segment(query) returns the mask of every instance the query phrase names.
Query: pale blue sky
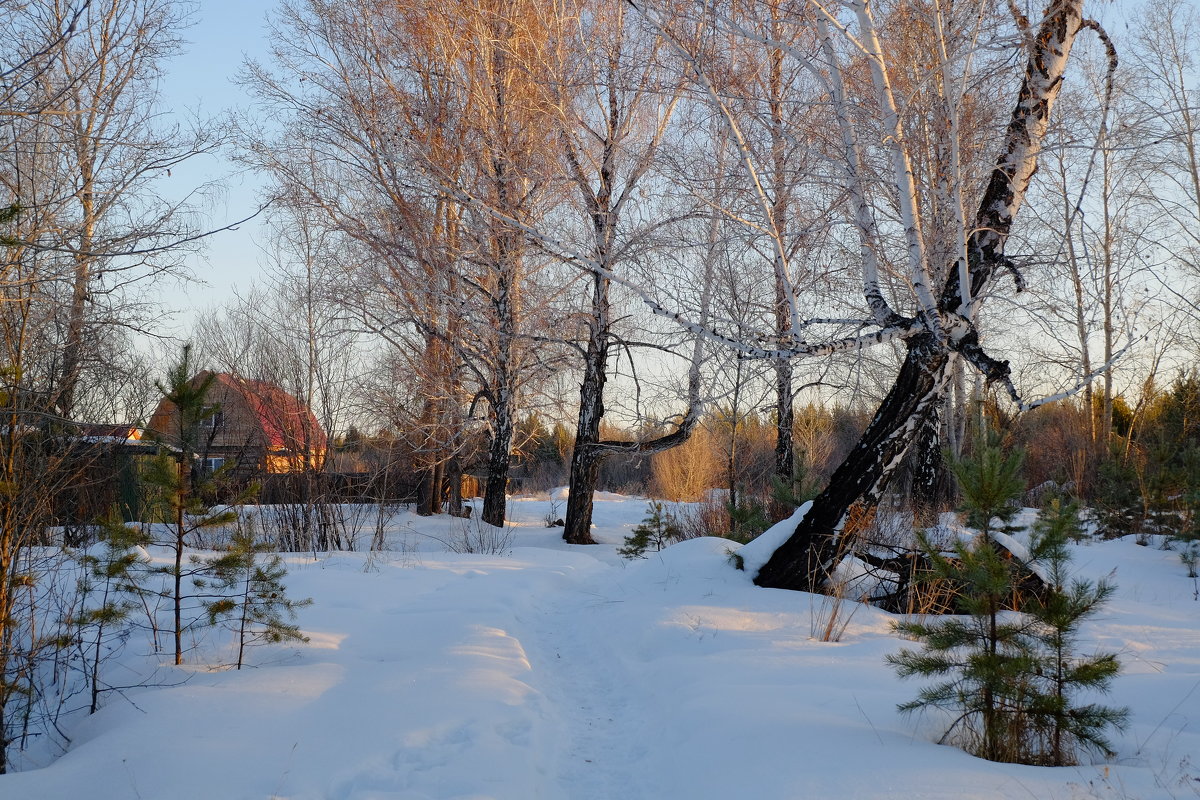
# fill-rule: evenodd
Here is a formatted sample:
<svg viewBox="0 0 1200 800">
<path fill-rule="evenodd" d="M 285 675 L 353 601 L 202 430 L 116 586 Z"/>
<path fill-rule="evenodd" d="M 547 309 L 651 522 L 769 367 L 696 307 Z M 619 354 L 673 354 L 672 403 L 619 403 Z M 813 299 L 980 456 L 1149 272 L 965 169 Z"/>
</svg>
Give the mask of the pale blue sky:
<svg viewBox="0 0 1200 800">
<path fill-rule="evenodd" d="M 231 109 L 249 107 L 249 99 L 234 80 L 246 56 L 260 59 L 266 57 L 265 16 L 277 6 L 277 0 L 200 0 L 193 26 L 182 32 L 187 51 L 167 62 L 162 87 L 165 107 L 174 111 L 195 110 L 203 116 L 221 117 Z M 247 289 L 260 273 L 259 222 L 255 221 L 241 225 L 239 230 L 219 233 L 209 238 L 207 249 L 189 261 L 195 276 L 204 283 L 166 287 L 163 299 L 167 306 L 181 310 L 178 334 L 186 335 L 192 315 L 190 310 L 218 304 L 232 297 L 235 288 Z M 168 192 L 183 194 L 201 184 L 216 180 L 225 182 L 225 191 L 217 195 L 208 210 L 208 228 L 218 228 L 254 213 L 260 182 L 253 176 L 237 176 L 237 167 L 222 156 L 206 156 L 173 170 Z"/>
</svg>

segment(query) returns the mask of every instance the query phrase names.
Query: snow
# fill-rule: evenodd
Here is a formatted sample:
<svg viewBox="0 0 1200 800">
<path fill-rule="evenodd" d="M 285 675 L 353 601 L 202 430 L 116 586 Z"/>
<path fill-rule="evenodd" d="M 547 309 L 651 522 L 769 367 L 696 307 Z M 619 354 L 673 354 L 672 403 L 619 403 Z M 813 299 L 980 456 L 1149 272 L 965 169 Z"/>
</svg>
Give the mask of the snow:
<svg viewBox="0 0 1200 800">
<path fill-rule="evenodd" d="M 1117 596 L 1084 632 L 1089 646 L 1119 651 L 1125 669 L 1106 702 L 1132 708 L 1131 726 L 1117 736 L 1114 761 L 1057 769 L 993 764 L 937 743 L 940 719 L 900 716 L 895 705 L 914 697 L 919 682 L 898 680 L 882 659 L 905 644 L 891 632 L 892 615 L 847 601 L 848 627 L 838 643 L 815 640 L 832 601 L 802 593 L 757 588 L 729 556 L 739 546 L 721 539 L 695 539 L 628 563 L 614 549 L 646 513 L 646 500 L 611 495 L 595 503 L 597 547 L 568 546 L 543 522 L 559 500 L 514 499 L 510 545 L 502 555 L 449 553 L 442 546 L 463 522 L 401 514 L 391 524 L 391 552 L 288 556 L 290 594 L 315 600 L 299 617 L 311 643 L 250 650 L 253 668 L 234 671 L 203 666 L 229 661 L 231 643 L 217 636 L 197 642 L 187 667 L 177 669 L 133 640 L 115 670 L 153 670 L 154 685 L 110 697 L 96 716 L 70 721 L 71 746 L 62 756 L 33 749 L 24 757 L 47 765 L 0 777 L 1 798 L 383 800 L 634 800 L 762 798 L 1194 798 L 1200 790 L 1200 604 L 1176 554 L 1122 540 L 1076 547 L 1076 572 L 1093 580 L 1116 570 Z M 764 561 L 765 542 L 740 548 L 747 566 Z"/>
<path fill-rule="evenodd" d="M 755 576 L 767 562 L 771 556 L 790 536 L 792 532 L 813 505 L 809 500 L 796 509 L 790 517 L 779 522 L 772 526 L 738 551 L 742 559 L 742 567 L 750 576 Z"/>
</svg>

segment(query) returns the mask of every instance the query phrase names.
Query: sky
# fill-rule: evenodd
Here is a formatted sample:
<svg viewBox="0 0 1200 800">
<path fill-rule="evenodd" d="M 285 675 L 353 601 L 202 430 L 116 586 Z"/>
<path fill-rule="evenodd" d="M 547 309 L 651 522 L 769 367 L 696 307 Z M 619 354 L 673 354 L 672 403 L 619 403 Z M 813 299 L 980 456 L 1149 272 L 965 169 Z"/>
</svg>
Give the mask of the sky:
<svg viewBox="0 0 1200 800">
<path fill-rule="evenodd" d="M 201 116 L 220 117 L 234 109 L 247 109 L 250 104 L 248 95 L 234 81 L 246 57 L 261 59 L 266 56 L 266 14 L 277 6 L 276 0 L 202 0 L 196 4 L 195 25 L 182 32 L 186 50 L 166 63 L 162 88 L 163 104 L 172 112 L 198 111 Z M 251 221 L 234 230 L 218 233 L 209 238 L 207 248 L 189 259 L 189 266 L 200 283 L 164 287 L 163 303 L 180 311 L 175 320 L 176 333 L 185 337 L 195 310 L 217 305 L 233 298 L 235 290 L 247 290 L 262 272 L 259 221 Z M 251 215 L 257 208 L 262 182 L 254 175 L 245 175 L 224 155 L 203 156 L 172 170 L 170 193 L 181 195 L 202 184 L 216 180 L 225 184 L 208 208 L 208 229 L 219 228 Z"/>
</svg>

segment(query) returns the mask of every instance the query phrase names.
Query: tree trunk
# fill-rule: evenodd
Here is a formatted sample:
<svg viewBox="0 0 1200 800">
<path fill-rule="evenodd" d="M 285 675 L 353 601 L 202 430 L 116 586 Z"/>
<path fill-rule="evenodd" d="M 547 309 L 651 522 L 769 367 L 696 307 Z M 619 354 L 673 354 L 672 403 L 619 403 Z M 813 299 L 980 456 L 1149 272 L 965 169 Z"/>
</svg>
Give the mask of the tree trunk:
<svg viewBox="0 0 1200 800">
<path fill-rule="evenodd" d="M 418 488 L 418 502 L 417 513 L 422 516 L 430 516 L 442 513 L 443 479 L 443 467 L 440 462 L 432 465 L 422 471 Z"/>
<path fill-rule="evenodd" d="M 591 535 L 593 496 L 597 487 L 600 465 L 603 457 L 599 448 L 601 423 L 605 412 L 603 397 L 607 376 L 608 325 L 608 280 L 598 275 L 594 277 L 592 318 L 580 394 L 580 408 L 574 446 L 572 453 L 567 504 L 563 540 L 572 544 L 596 544 Z"/>
<path fill-rule="evenodd" d="M 783 50 L 773 46 L 768 53 L 768 85 L 772 163 L 772 202 L 770 208 L 770 221 L 775 239 L 774 272 L 774 312 L 776 332 L 782 342 L 792 329 L 790 283 L 787 279 L 790 266 L 788 262 L 785 235 L 788 225 L 791 194 L 788 178 L 787 144 L 790 138 L 785 128 L 784 107 Z M 776 419 L 775 476 L 782 486 L 790 488 L 795 475 L 793 388 L 793 366 L 790 361 L 781 360 L 775 363 Z M 773 17 L 778 14 L 778 7 L 771 7 Z M 776 25 L 772 25 L 772 35 L 777 36 Z"/>
<path fill-rule="evenodd" d="M 689 438 L 698 418 L 699 404 L 696 399 L 699 393 L 698 354 L 693 354 L 693 363 L 689 373 L 689 408 L 675 431 L 653 439 L 640 441 L 601 440 L 600 424 L 604 413 L 603 394 L 606 377 L 607 339 L 595 336 L 595 326 L 585 359 L 585 374 L 581 389 L 581 401 L 579 421 L 571 462 L 570 484 L 563 539 L 571 544 L 596 544 L 590 533 L 594 494 L 598 482 L 600 465 L 609 454 L 618 452 L 647 454 L 662 451 L 683 443 Z M 597 278 L 603 285 L 603 299 L 607 310 L 607 280 Z M 594 319 L 607 320 L 607 313 Z"/>
<path fill-rule="evenodd" d="M 76 135 L 79 139 L 81 188 L 78 194 L 82 219 L 74 268 L 71 300 L 67 310 L 67 331 L 62 353 L 62 361 L 56 403 L 58 412 L 64 417 L 70 419 L 74 412 L 83 359 L 87 305 L 92 276 L 92 257 L 90 253 L 94 245 L 96 226 L 95 201 L 93 192 L 94 178 L 91 161 L 87 152 L 89 140 L 86 131 L 78 128 Z"/>
<path fill-rule="evenodd" d="M 599 478 L 599 470 L 602 459 L 596 456 L 594 444 L 582 450 L 577 444 L 572 457 L 570 476 L 570 488 L 567 504 L 563 539 L 570 544 L 597 544 L 591 535 L 594 490 Z"/>
<path fill-rule="evenodd" d="M 457 456 L 452 456 L 445 466 L 445 481 L 448 485 L 447 510 L 452 517 L 464 517 L 462 489 L 463 475 L 461 461 Z"/>
<path fill-rule="evenodd" d="M 908 491 L 911 505 L 919 525 L 933 524 L 937 514 L 953 501 L 953 487 L 943 455 L 946 446 L 943 430 L 948 408 L 954 397 L 950 389 L 953 377 L 953 367 L 948 367 L 950 374 L 941 402 L 937 403 L 929 418 L 922 422 L 908 459 L 910 481 Z"/>
<path fill-rule="evenodd" d="M 738 474 L 738 444 L 739 422 L 741 411 L 741 396 L 743 384 L 744 362 L 738 359 L 735 366 L 735 377 L 732 401 L 730 409 L 729 442 L 726 465 L 727 503 L 730 531 L 733 532 L 733 514 L 739 509 Z"/>
<path fill-rule="evenodd" d="M 513 429 L 511 418 L 506 414 L 498 414 L 494 426 L 488 461 L 481 518 L 483 522 L 499 527 L 504 526 L 506 511 L 506 494 L 511 456 L 511 448 Z"/>
<path fill-rule="evenodd" d="M 519 251 L 514 234 L 504 231 L 499 236 L 495 297 L 497 341 L 492 371 L 492 386 L 489 393 L 492 432 L 485 478 L 484 500 L 481 517 L 484 522 L 499 527 L 504 526 L 506 510 L 508 477 L 512 457 L 511 450 L 514 432 L 516 408 L 516 384 L 514 372 L 517 367 L 514 349 L 518 328 L 517 299 L 514 295 L 518 282 L 516 278 Z"/>
<path fill-rule="evenodd" d="M 893 386 L 856 446 L 833 474 L 827 487 L 814 501 L 810 510 L 789 539 L 779 547 L 753 580 L 760 586 L 811 591 L 819 589 L 836 553 L 836 535 L 841 532 L 852 508 L 860 503 L 871 505 L 904 458 L 922 424 L 933 415 L 947 382 L 947 355 L 934 343 L 932 334 L 924 333 L 909 340 L 907 355 Z"/>
<path fill-rule="evenodd" d="M 187 454 L 183 454 L 176 462 L 178 487 L 175 505 L 175 529 L 173 579 L 174 664 L 182 665 L 182 563 L 186 532 L 184 512 L 191 495 L 191 466 L 188 462 Z"/>
<path fill-rule="evenodd" d="M 425 463 L 419 474 L 417 514 L 424 516 L 438 515 L 443 512 L 444 487 L 446 478 L 445 463 L 455 452 L 452 441 L 454 424 L 450 418 L 449 405 L 455 395 L 453 355 L 450 346 L 436 335 L 425 334 L 419 373 L 421 384 L 420 390 L 425 397 L 418 424 L 422 431 L 421 460 Z"/>
<path fill-rule="evenodd" d="M 793 388 L 793 370 L 790 362 L 781 361 L 776 364 L 776 434 L 775 457 L 775 474 L 781 485 L 790 489 L 795 476 L 795 451 L 793 431 L 794 425 Z"/>
</svg>

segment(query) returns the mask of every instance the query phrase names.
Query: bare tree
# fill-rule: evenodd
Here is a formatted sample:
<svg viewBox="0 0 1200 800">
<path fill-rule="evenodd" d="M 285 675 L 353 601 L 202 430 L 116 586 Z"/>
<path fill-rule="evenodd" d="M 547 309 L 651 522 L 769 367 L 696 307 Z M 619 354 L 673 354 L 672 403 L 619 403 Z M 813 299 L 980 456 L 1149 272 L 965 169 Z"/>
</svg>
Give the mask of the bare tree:
<svg viewBox="0 0 1200 800">
<path fill-rule="evenodd" d="M 1064 268 L 1032 287 L 1034 294 L 1048 298 L 1025 325 L 1035 333 L 1027 348 L 1041 371 L 1049 372 L 1065 359 L 1073 366 L 1057 383 L 1069 385 L 1092 373 L 1096 364 L 1108 363 L 1133 333 L 1134 323 L 1147 321 L 1134 290 L 1151 281 L 1159 260 L 1157 238 L 1167 232 L 1155 222 L 1151 199 L 1155 192 L 1149 121 L 1138 109 L 1128 73 L 1117 74 L 1114 54 L 1110 46 L 1093 59 L 1086 49 L 1080 61 L 1086 83 L 1077 90 L 1064 92 L 1058 121 L 1048 136 L 1047 166 L 1036 190 L 1049 201 L 1046 217 L 1031 208 L 1045 230 L 1032 236 Z M 1117 369 L 1104 370 L 1099 394 L 1088 381 L 1082 393 L 1094 453 L 1081 454 L 1091 462 L 1106 456 L 1111 439 Z M 1096 127 L 1090 120 L 1105 119 L 1099 111 L 1108 105 L 1121 125 Z"/>
<path fill-rule="evenodd" d="M 791 10 L 785 3 L 773 1 L 729 8 L 729 26 L 724 29 L 718 57 L 727 64 L 711 79 L 707 99 L 726 129 L 724 138 L 732 145 L 743 188 L 743 202 L 723 205 L 726 221 L 739 221 L 747 252 L 759 256 L 769 267 L 764 283 L 772 288 L 770 299 L 766 303 L 775 337 L 785 339 L 798 319 L 804 299 L 795 289 L 803 285 L 811 292 L 816 270 L 800 270 L 805 258 L 819 251 L 817 240 L 829 229 L 827 208 L 820 208 L 828 184 L 820 165 L 823 144 L 815 128 L 813 110 L 817 89 L 804 67 L 788 57 L 788 51 L 811 51 L 817 42 L 808 28 L 787 23 Z M 793 428 L 795 392 L 793 360 L 777 358 L 770 363 L 774 373 L 775 475 L 782 485 L 790 485 L 796 472 Z"/>
<path fill-rule="evenodd" d="M 566 175 L 575 190 L 585 223 L 584 252 L 600 269 L 589 272 L 590 306 L 583 318 L 586 334 L 580 353 L 583 363 L 580 390 L 580 404 L 570 468 L 570 486 L 563 537 L 570 544 L 591 544 L 593 496 L 603 460 L 614 453 L 656 453 L 688 438 L 699 408 L 693 398 L 674 430 L 660 436 L 629 441 L 606 440 L 600 435 L 605 413 L 604 393 L 618 339 L 612 306 L 610 273 L 622 271 L 626 262 L 646 254 L 648 235 L 663 223 L 659 214 L 646 215 L 645 203 L 638 201 L 651 180 L 681 94 L 680 78 L 663 68 L 663 41 L 623 4 L 580 3 L 563 10 L 579 23 L 561 27 L 571 34 L 563 41 L 555 79 L 561 113 L 558 123 Z"/>
<path fill-rule="evenodd" d="M 342 278 L 339 253 L 326 230 L 288 212 L 285 206 L 275 218 L 267 284 L 202 317 L 197 322 L 195 340 L 203 360 L 268 392 L 278 387 L 300 403 L 264 397 L 256 409 L 280 439 L 275 445 L 286 450 L 287 474 L 264 478 L 259 502 L 278 504 L 271 518 L 271 529 L 279 532 L 280 547 L 291 550 L 324 550 L 354 546 L 352 525 L 335 498 L 327 470 L 334 434 L 347 428 L 364 361 L 359 335 L 347 326 L 344 309 L 328 291 Z"/>
<path fill-rule="evenodd" d="M 1149 141 L 1149 174 L 1153 175 L 1154 189 L 1148 198 L 1155 208 L 1165 252 L 1159 257 L 1168 263 L 1158 271 L 1158 290 L 1195 325 L 1200 318 L 1200 290 L 1197 286 L 1200 260 L 1200 86 L 1196 78 L 1197 49 L 1200 44 L 1200 18 L 1194 5 L 1184 0 L 1169 0 L 1163 3 L 1147 4 L 1140 9 L 1127 62 L 1132 65 L 1133 103 L 1139 103 Z"/>
<path fill-rule="evenodd" d="M 473 411 L 482 412 L 489 432 L 484 520 L 502 524 L 513 429 L 523 384 L 539 363 L 530 346 L 537 293 L 526 291 L 541 265 L 517 228 L 464 206 L 448 185 L 486 200 L 516 220 L 528 221 L 543 213 L 547 186 L 544 164 L 550 132 L 531 116 L 550 107 L 552 99 L 536 68 L 548 61 L 547 9 L 539 4 L 312 2 L 285 6 L 276 39 L 279 76 L 252 64 L 247 78 L 261 98 L 288 116 L 286 137 L 270 141 L 248 130 L 247 159 L 272 173 L 288 202 L 320 212 L 328 226 L 354 244 L 359 256 L 348 301 L 362 325 L 404 351 L 420 353 L 422 379 L 430 383 L 429 402 L 423 415 L 432 431 L 444 431 L 464 393 Z M 454 444 L 437 433 L 430 474 L 453 456 Z M 439 480 L 431 482 L 429 509 L 441 508 Z M 302 73 L 306 82 L 298 88 L 289 79 Z"/>
<path fill-rule="evenodd" d="M 178 32 L 187 19 L 183 6 L 166 0 L 55 0 L 42 3 L 0 3 L 0 85 L 0 206 L 4 207 L 0 245 L 4 260 L 0 277 L 0 372 L 3 376 L 0 473 L 16 493 L 0 503 L 0 751 L 9 746 L 14 698 L 37 696 L 29 663 L 17 665 L 34 641 L 29 636 L 40 610 L 25 600 L 56 592 L 30 560 L 32 544 L 42 543 L 67 477 L 59 465 L 69 422 L 84 408 L 106 407 L 97 387 L 114 388 L 113 374 L 134 366 L 127 352 L 129 331 L 139 329 L 154 313 L 134 301 L 134 286 L 178 267 L 178 253 L 198 237 L 185 202 L 163 200 L 160 181 L 183 159 L 207 149 L 214 140 L 206 132 L 162 125 L 157 90 L 161 64 L 179 47 Z M 0 772 L 7 763 L 0 752 Z"/>
<path fill-rule="evenodd" d="M 163 61 L 180 47 L 178 32 L 187 22 L 187 9 L 172 0 L 92 0 L 81 12 L 65 1 L 41 4 L 31 12 L 48 37 L 70 25 L 77 24 L 78 32 L 54 52 L 32 86 L 45 100 L 45 111 L 37 117 L 35 146 L 52 150 L 52 163 L 43 178 L 55 186 L 47 201 L 54 206 L 57 230 L 34 241 L 54 265 L 63 307 L 52 401 L 58 413 L 72 417 L 82 375 L 93 360 L 88 347 L 110 327 L 137 325 L 140 313 L 130 300 L 131 285 L 180 268 L 179 256 L 198 236 L 187 201 L 167 201 L 160 192 L 161 183 L 180 162 L 217 146 L 211 127 L 163 125 L 158 105 L 158 72 Z"/>
<path fill-rule="evenodd" d="M 856 505 L 873 505 L 913 445 L 935 424 L 949 384 L 951 360 L 963 358 L 991 382 L 1005 387 L 1021 407 L 1028 407 L 1013 385 L 1008 363 L 991 356 L 982 348 L 976 323 L 981 303 L 997 278 L 1016 269 L 1004 248 L 1033 176 L 1052 109 L 1061 87 L 1074 39 L 1086 24 L 1078 0 L 1054 0 L 1036 26 L 1017 18 L 1017 35 L 1029 58 L 1007 128 L 998 135 L 998 156 L 971 222 L 951 227 L 953 263 L 935 263 L 928 239 L 911 145 L 894 85 L 895 76 L 872 8 L 859 0 L 841 6 L 803 5 L 790 20 L 812 24 L 820 44 L 817 57 L 738 24 L 721 6 L 705 7 L 713 22 L 752 41 L 779 45 L 821 83 L 843 146 L 840 163 L 850 215 L 861 239 L 862 293 L 868 316 L 854 324 L 850 336 L 811 343 L 816 321 L 795 320 L 773 348 L 718 329 L 705 332 L 753 358 L 811 357 L 888 342 L 903 342 L 906 356 L 894 383 L 857 446 L 838 469 L 793 535 L 777 549 L 755 578 L 760 585 L 793 588 L 817 587 L 836 561 L 838 538 Z M 966 95 L 973 46 L 953 51 L 946 47 L 937 61 L 951 102 Z M 952 198 L 967 191 L 956 156 L 961 144 L 952 137 L 942 169 L 951 175 L 946 190 Z M 677 37 L 679 53 L 704 83 L 706 79 L 700 54 Z M 678 23 L 659 7 L 637 6 L 665 31 Z M 886 167 L 887 184 L 872 184 L 867 163 L 874 153 Z M 947 43 L 946 17 L 940 6 L 930 6 L 938 43 Z M 885 282 L 879 254 L 898 247 L 894 277 Z M 884 207 L 871 200 L 882 193 L 896 213 L 889 228 Z M 859 66 L 870 76 L 870 88 L 851 82 Z M 901 302 L 888 301 L 889 291 Z"/>
<path fill-rule="evenodd" d="M 40 606 L 37 578 L 43 573 L 34 548 L 43 543 L 50 501 L 58 487 L 55 469 L 43 444 L 49 419 L 46 413 L 44 372 L 39 369 L 45 362 L 47 331 L 52 324 L 41 253 L 28 243 L 55 230 L 53 193 L 41 177 L 53 164 L 47 148 L 36 146 L 35 131 L 57 97 L 46 98 L 37 90 L 48 63 L 68 42 L 87 3 L 76 4 L 59 28 L 42 27 L 23 4 L 0 4 L 0 28 L 5 33 L 0 53 L 0 177 L 4 191 L 0 221 L 0 256 L 4 257 L 0 280 L 0 399 L 0 478 L 10 490 L 0 495 L 0 775 L 9 770 L 10 748 L 19 738 L 23 719 L 28 721 L 40 644 L 35 634 Z"/>
</svg>

